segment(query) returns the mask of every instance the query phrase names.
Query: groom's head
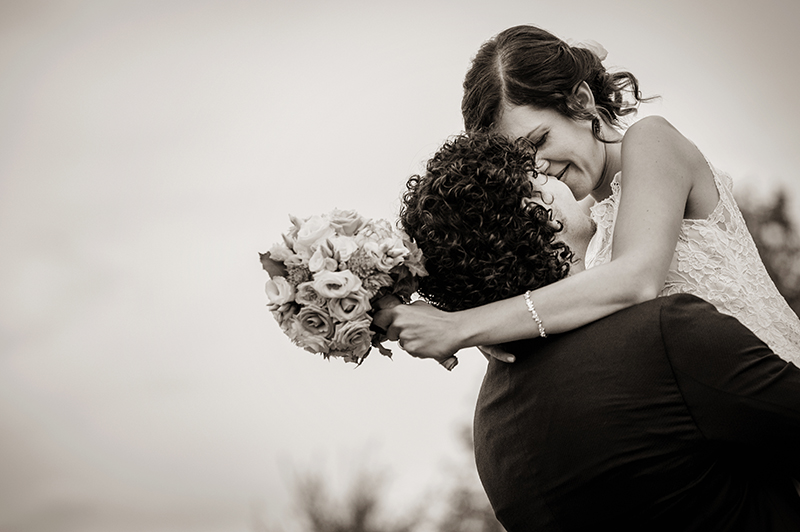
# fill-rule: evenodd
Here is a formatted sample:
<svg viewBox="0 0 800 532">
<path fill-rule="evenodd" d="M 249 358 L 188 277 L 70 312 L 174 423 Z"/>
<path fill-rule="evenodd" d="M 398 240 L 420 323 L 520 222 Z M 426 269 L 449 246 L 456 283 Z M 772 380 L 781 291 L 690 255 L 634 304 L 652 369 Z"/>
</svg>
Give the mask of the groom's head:
<svg viewBox="0 0 800 532">
<path fill-rule="evenodd" d="M 513 141 L 495 134 L 471 133 L 452 138 L 429 161 L 424 175 L 411 177 L 408 181 L 400 216 L 403 229 L 415 240 L 425 255 L 429 276 L 421 279 L 419 292 L 432 303 L 447 310 L 470 308 L 523 293 L 558 280 L 568 275 L 571 267 L 580 262 L 570 248 L 570 244 L 580 253 L 593 232 L 593 226 L 565 185 L 552 178 L 537 176 L 534 167 L 534 149 L 525 139 Z"/>
</svg>

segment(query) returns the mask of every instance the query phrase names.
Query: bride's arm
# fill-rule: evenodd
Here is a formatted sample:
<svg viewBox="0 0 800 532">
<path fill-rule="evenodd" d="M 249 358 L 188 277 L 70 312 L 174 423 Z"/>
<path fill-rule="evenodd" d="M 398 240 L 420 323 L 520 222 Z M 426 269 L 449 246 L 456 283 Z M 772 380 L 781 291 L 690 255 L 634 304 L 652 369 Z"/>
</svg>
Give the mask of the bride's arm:
<svg viewBox="0 0 800 532">
<path fill-rule="evenodd" d="M 640 302 L 656 297 L 663 286 L 676 245 L 681 222 L 694 181 L 706 163 L 699 150 L 663 119 L 644 119 L 627 130 L 622 147 L 623 191 L 615 227 L 612 261 L 571 276 L 532 292 L 532 300 L 548 334 L 569 331 Z M 426 305 L 399 306 L 392 309 L 390 337 L 398 337 L 404 349 L 415 356 L 443 359 L 464 347 L 495 344 L 538 336 L 539 332 L 522 295 L 471 309 L 450 313 L 440 311 Z"/>
</svg>

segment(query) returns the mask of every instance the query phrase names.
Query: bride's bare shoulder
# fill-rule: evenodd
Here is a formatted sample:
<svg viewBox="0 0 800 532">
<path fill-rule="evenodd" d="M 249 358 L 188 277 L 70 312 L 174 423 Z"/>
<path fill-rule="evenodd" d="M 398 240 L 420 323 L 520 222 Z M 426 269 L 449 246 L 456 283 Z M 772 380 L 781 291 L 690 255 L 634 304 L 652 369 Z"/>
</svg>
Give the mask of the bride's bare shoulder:
<svg viewBox="0 0 800 532">
<path fill-rule="evenodd" d="M 678 148 L 685 144 L 694 145 L 684 136 L 667 120 L 663 117 L 654 115 L 642 118 L 630 126 L 626 131 L 623 137 L 623 147 L 628 146 L 644 144 L 666 144 L 666 147 Z"/>
<path fill-rule="evenodd" d="M 662 157 L 668 157 L 672 164 L 683 165 L 686 170 L 693 174 L 707 166 L 705 158 L 695 144 L 688 139 L 664 117 L 654 115 L 645 117 L 637 121 L 626 130 L 622 143 L 623 157 L 631 159 Z"/>
</svg>

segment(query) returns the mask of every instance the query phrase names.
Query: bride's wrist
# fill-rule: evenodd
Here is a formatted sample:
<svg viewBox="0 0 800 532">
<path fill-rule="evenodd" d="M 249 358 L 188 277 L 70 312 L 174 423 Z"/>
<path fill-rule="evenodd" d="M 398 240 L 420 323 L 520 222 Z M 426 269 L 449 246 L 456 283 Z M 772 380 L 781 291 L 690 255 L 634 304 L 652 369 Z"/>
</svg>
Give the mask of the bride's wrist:
<svg viewBox="0 0 800 532">
<path fill-rule="evenodd" d="M 457 348 L 459 350 L 480 345 L 479 338 L 482 333 L 479 328 L 481 324 L 472 319 L 474 312 L 470 312 L 471 308 L 467 310 L 457 311 L 453 313 L 453 328 L 457 342 Z"/>
</svg>

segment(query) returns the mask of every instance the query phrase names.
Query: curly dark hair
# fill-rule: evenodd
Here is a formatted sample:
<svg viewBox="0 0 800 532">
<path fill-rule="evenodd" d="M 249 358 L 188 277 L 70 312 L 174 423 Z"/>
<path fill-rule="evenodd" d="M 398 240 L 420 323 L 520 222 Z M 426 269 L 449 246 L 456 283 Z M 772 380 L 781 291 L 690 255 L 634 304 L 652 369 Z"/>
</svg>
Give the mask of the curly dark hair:
<svg viewBox="0 0 800 532">
<path fill-rule="evenodd" d="M 450 311 L 460 310 L 511 297 L 556 281 L 568 275 L 573 254 L 565 244 L 554 240 L 563 226 L 552 218 L 552 211 L 537 203 L 522 201 L 539 194 L 528 177 L 534 176 L 534 148 L 524 139 L 513 141 L 496 134 L 474 132 L 453 137 L 428 161 L 425 174 L 409 177 L 400 212 L 400 225 L 416 242 L 425 256 L 429 276 L 420 279 L 419 293 L 435 306 Z"/>
<path fill-rule="evenodd" d="M 620 117 L 636 112 L 639 103 L 654 99 L 642 97 L 636 76 L 629 72 L 608 72 L 597 55 L 588 49 L 570 45 L 543 29 L 528 25 L 520 25 L 505 30 L 483 44 L 477 53 L 463 83 L 462 115 L 467 131 L 492 129 L 500 118 L 505 105 L 532 105 L 545 109 L 553 109 L 574 120 L 592 120 L 596 138 L 603 141 L 599 134 L 599 121 L 579 103 L 575 90 L 585 80 L 593 94 L 597 110 L 610 125 L 620 126 Z"/>
</svg>

